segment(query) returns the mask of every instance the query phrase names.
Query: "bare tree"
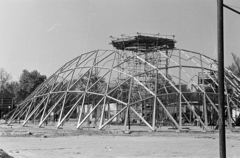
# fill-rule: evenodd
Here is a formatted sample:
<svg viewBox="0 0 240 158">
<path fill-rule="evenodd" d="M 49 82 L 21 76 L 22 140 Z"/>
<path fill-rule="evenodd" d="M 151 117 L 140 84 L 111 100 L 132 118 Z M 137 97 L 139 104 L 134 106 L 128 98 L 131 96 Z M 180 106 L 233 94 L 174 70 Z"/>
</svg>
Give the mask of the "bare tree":
<svg viewBox="0 0 240 158">
<path fill-rule="evenodd" d="M 233 63 L 228 67 L 236 76 L 240 77 L 240 59 L 236 54 L 232 53 L 231 52 L 233 59 Z"/>
</svg>

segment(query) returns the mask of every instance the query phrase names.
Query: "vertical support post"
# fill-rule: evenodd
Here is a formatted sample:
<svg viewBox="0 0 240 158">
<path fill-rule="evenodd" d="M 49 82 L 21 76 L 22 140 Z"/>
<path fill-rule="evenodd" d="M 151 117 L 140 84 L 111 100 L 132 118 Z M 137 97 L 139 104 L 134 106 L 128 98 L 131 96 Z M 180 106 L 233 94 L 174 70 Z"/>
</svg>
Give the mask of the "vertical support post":
<svg viewBox="0 0 240 158">
<path fill-rule="evenodd" d="M 110 106 L 109 102 L 107 102 L 108 112 L 107 120 L 109 120 L 111 116 L 110 115 Z M 110 122 L 109 124 L 109 129 L 110 127 Z"/>
<path fill-rule="evenodd" d="M 169 63 L 169 59 L 170 58 L 166 58 L 166 66 L 165 64 L 166 70 L 166 78 L 168 75 L 168 67 Z M 168 50 L 166 50 L 166 56 L 168 57 Z"/>
<path fill-rule="evenodd" d="M 192 113 L 190 109 L 190 123 L 192 123 Z"/>
<path fill-rule="evenodd" d="M 125 115 L 124 124 L 124 128 L 126 132 L 127 121 L 128 119 L 128 115 L 129 107 L 127 107 Z"/>
<path fill-rule="evenodd" d="M 118 69 L 117 76 L 118 80 L 121 81 L 121 76 L 122 76 L 120 72 L 122 71 L 121 65 L 118 65 L 122 62 L 122 58 L 120 54 L 120 51 L 118 51 L 117 53 L 116 51 L 117 57 L 117 66 L 118 64 L 117 69 Z M 117 98 L 120 98 L 121 102 L 123 100 L 122 97 L 123 96 L 119 94 L 121 93 L 117 93 Z M 119 108 L 118 109 L 119 105 L 122 109 L 122 105 L 118 103 L 117 104 L 117 113 Z M 117 116 L 117 122 L 119 122 L 119 117 L 123 118 L 121 117 L 122 115 L 123 114 Z"/>
<path fill-rule="evenodd" d="M 154 100 L 153 111 L 152 126 L 153 129 L 156 130 L 155 128 L 156 118 L 156 110 L 157 96 L 157 88 L 158 74 L 158 65 L 156 62 L 156 68 L 157 66 L 156 70 L 155 79 L 155 95 Z"/>
<path fill-rule="evenodd" d="M 130 86 L 128 98 L 128 102 L 126 114 L 125 121 L 124 127 L 125 125 L 125 131 L 127 131 L 126 129 L 127 119 L 129 124 L 128 129 L 128 133 L 130 129 L 130 105 L 129 107 L 131 97 L 133 82 L 133 78 L 131 78 L 130 82 Z"/>
<path fill-rule="evenodd" d="M 109 102 L 107 103 L 108 109 L 108 121 L 110 118 L 110 106 Z"/>
<path fill-rule="evenodd" d="M 200 54 L 200 58 L 202 73 L 202 88 L 204 93 L 203 94 L 203 108 L 204 106 L 203 110 L 204 109 L 203 113 L 204 111 L 203 115 L 204 113 L 205 126 L 208 126 L 208 122 L 207 111 L 206 98 L 205 87 L 204 83 L 205 85 L 204 76 L 204 71 L 202 61 L 202 54 Z"/>
<path fill-rule="evenodd" d="M 90 100 L 88 95 L 87 100 L 87 111 L 86 116 L 84 116 L 85 118 L 88 114 L 88 112 L 89 114 L 92 108 L 92 104 L 90 104 L 90 103 L 89 99 Z M 90 122 L 91 117 L 91 113 L 89 117 L 87 117 L 87 126 L 90 127 L 90 124 L 91 120 Z"/>
<path fill-rule="evenodd" d="M 119 66 L 116 67 L 118 71 L 117 74 L 117 79 L 120 80 L 121 80 L 121 74 L 120 76 L 121 72 L 120 74 L 121 68 L 119 64 L 121 61 L 120 57 L 121 57 L 119 53 L 121 52 L 117 52 L 116 54 L 117 58 L 117 65 Z M 116 104 L 117 112 L 118 112 L 120 104 L 118 103 Z M 118 115 L 117 118 L 117 122 L 119 122 L 119 117 L 122 115 Z M 121 98 L 119 96 L 119 93 L 117 93 L 117 98 Z"/>
<path fill-rule="evenodd" d="M 179 51 L 179 130 L 183 129 L 182 128 L 182 99 L 181 101 L 182 97 L 182 93 L 181 80 L 181 73 L 182 69 L 181 64 L 181 51 Z"/>
<path fill-rule="evenodd" d="M 85 103 L 86 99 L 86 95 L 88 94 L 85 94 L 83 103 L 84 103 L 82 106 L 82 118 L 86 117 L 85 116 L 86 110 L 86 104 L 85 106 L 86 102 Z"/>
<path fill-rule="evenodd" d="M 11 109 L 13 109 L 14 99 L 12 97 Z"/>
<path fill-rule="evenodd" d="M 128 115 L 128 131 L 130 131 L 130 108 L 129 106 Z"/>
<path fill-rule="evenodd" d="M 119 105 L 121 104 L 117 103 L 116 104 L 116 112 L 117 114 L 119 110 L 120 112 Z M 116 120 L 117 124 L 119 121 L 119 119 L 120 115 L 117 115 Z"/>
<path fill-rule="evenodd" d="M 225 132 L 224 105 L 224 38 L 223 33 L 224 35 L 223 24 L 223 0 L 218 0 L 217 3 L 217 23 L 218 45 L 218 77 L 219 81 L 218 85 L 218 93 L 219 111 L 219 150 L 220 158 L 226 158 L 226 139 Z"/>
</svg>

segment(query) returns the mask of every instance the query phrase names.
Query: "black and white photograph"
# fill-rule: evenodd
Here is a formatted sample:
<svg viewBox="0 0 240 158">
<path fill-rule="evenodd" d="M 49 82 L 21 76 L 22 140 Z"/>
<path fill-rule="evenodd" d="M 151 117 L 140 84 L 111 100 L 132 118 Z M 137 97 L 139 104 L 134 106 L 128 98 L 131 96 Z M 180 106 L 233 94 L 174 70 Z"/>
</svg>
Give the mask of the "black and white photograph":
<svg viewBox="0 0 240 158">
<path fill-rule="evenodd" d="M 234 0 L 0 0 L 0 158 L 240 158 L 240 0 Z"/>
</svg>

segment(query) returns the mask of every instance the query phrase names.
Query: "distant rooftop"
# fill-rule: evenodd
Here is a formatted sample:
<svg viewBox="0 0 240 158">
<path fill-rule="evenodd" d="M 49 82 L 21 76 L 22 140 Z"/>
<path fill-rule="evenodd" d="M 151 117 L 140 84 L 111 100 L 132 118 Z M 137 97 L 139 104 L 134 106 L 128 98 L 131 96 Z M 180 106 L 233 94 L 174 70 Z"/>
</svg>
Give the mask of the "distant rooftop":
<svg viewBox="0 0 240 158">
<path fill-rule="evenodd" d="M 131 36 L 121 35 L 121 37 L 112 37 L 111 35 L 112 41 L 112 43 L 111 43 L 116 49 L 121 50 L 126 50 L 138 52 L 148 52 L 153 50 L 168 49 L 173 49 L 175 46 L 176 41 L 174 39 L 174 35 L 162 35 L 158 34 L 152 35 L 147 34 L 137 33 L 137 35 Z"/>
</svg>

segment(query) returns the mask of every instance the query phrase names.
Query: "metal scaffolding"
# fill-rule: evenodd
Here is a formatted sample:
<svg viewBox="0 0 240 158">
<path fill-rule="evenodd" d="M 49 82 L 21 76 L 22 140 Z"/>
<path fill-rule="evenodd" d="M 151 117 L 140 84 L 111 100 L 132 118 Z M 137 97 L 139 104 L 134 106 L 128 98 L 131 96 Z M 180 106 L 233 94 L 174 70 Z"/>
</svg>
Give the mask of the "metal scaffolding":
<svg viewBox="0 0 240 158">
<path fill-rule="evenodd" d="M 57 128 L 62 127 L 70 119 L 76 120 L 78 129 L 84 126 L 89 126 L 90 122 L 102 130 L 107 124 L 122 125 L 126 130 L 130 130 L 130 125 L 147 125 L 153 132 L 160 126 L 171 126 L 175 129 L 180 131 L 186 127 L 191 128 L 191 126 L 198 125 L 204 128 L 204 130 L 211 130 L 210 126 L 216 126 L 218 121 L 218 80 L 217 61 L 205 55 L 196 52 L 175 48 L 175 43 L 174 36 L 153 35 L 137 33 L 135 36 L 129 36 L 123 35 L 117 38 L 112 36 L 112 44 L 115 50 L 97 50 L 85 53 L 73 59 L 65 64 L 36 89 L 33 93 L 20 104 L 16 108 L 6 122 L 13 125 L 15 119 L 21 121 L 23 126 L 32 121 L 37 122 L 39 127 L 43 126 L 51 117 L 56 123 Z M 225 80 L 225 109 L 227 118 L 226 121 L 231 130 L 236 119 L 233 115 L 233 111 L 239 111 L 240 105 L 239 94 L 240 96 L 240 79 L 233 74 L 229 69 L 224 68 Z"/>
</svg>

